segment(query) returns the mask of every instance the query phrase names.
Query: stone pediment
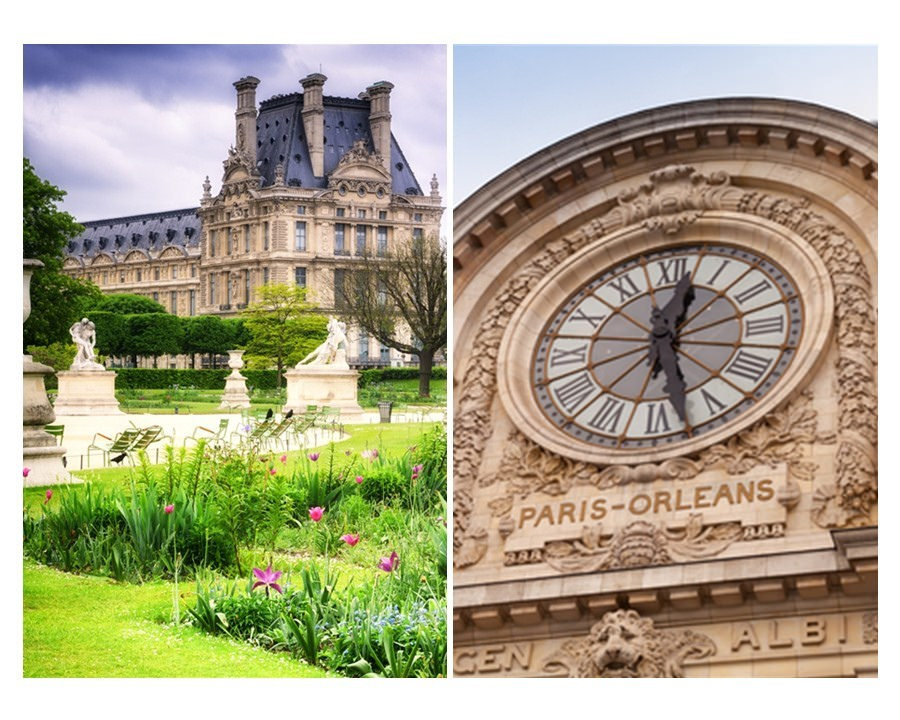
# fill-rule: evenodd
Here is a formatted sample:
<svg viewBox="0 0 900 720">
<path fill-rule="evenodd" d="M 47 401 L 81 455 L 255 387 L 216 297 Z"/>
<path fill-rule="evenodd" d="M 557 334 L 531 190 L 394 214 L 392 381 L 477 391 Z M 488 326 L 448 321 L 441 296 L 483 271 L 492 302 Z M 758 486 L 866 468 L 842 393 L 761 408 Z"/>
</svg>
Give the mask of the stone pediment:
<svg viewBox="0 0 900 720">
<path fill-rule="evenodd" d="M 109 255 L 105 253 L 100 253 L 92 260 L 91 265 L 94 266 L 107 266 L 115 264 L 114 259 Z"/>
<path fill-rule="evenodd" d="M 142 250 L 131 250 L 125 257 L 124 262 L 129 263 L 145 262 L 149 258 L 149 254 Z"/>
<path fill-rule="evenodd" d="M 228 152 L 228 157 L 223 163 L 224 172 L 223 179 L 224 184 L 240 183 L 250 181 L 259 182 L 259 172 L 252 164 L 250 160 L 244 152 L 231 147 Z"/>
<path fill-rule="evenodd" d="M 173 247 L 169 247 L 162 251 L 159 256 L 160 259 L 176 258 L 180 258 L 186 255 L 186 251 L 182 248 Z"/>
<path fill-rule="evenodd" d="M 350 150 L 346 152 L 331 175 L 330 185 L 335 186 L 339 180 L 361 180 L 390 182 L 390 174 L 385 167 L 383 159 L 381 155 L 373 152 L 369 152 L 363 141 L 357 141 Z"/>
<path fill-rule="evenodd" d="M 79 259 L 72 257 L 67 257 L 64 262 L 63 265 L 64 268 L 79 268 L 83 266 L 83 262 Z"/>
</svg>

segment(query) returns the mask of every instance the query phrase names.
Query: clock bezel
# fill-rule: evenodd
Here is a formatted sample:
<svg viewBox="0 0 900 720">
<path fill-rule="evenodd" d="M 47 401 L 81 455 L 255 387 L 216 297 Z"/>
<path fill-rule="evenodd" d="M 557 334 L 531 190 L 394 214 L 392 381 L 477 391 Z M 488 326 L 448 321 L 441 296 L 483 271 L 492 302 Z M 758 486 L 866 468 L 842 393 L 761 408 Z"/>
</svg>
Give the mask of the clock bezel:
<svg viewBox="0 0 900 720">
<path fill-rule="evenodd" d="M 726 211 L 709 211 L 675 234 L 633 226 L 619 230 L 579 250 L 540 280 L 513 314 L 502 339 L 498 355 L 498 395 L 510 419 L 525 435 L 548 450 L 572 459 L 597 464 L 644 464 L 694 454 L 745 429 L 800 390 L 816 370 L 825 353 L 833 325 L 834 301 L 832 285 L 823 261 L 810 245 L 797 234 L 768 220 Z M 792 361 L 765 396 L 744 412 L 720 427 L 698 436 L 653 447 L 633 448 L 607 448 L 581 441 L 561 430 L 546 417 L 536 401 L 532 387 L 534 352 L 550 317 L 559 311 L 576 292 L 593 278 L 640 254 L 698 244 L 711 244 L 741 247 L 772 262 L 785 272 L 799 291 L 804 310 L 804 323 L 800 341 Z"/>
</svg>

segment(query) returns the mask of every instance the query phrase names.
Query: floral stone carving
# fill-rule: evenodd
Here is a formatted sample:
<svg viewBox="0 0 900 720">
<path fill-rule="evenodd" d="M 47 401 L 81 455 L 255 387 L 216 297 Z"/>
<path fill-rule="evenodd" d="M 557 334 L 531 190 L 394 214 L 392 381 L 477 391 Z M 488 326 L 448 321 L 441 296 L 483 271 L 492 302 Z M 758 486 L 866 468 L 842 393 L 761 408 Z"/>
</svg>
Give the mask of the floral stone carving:
<svg viewBox="0 0 900 720">
<path fill-rule="evenodd" d="M 593 625 L 587 637 L 566 642 L 561 649 L 546 659 L 542 670 L 548 674 L 578 677 L 654 678 L 669 677 L 683 677 L 683 666 L 686 659 L 699 660 L 714 654 L 717 647 L 709 637 L 693 631 L 672 631 L 656 629 L 651 619 L 642 617 L 634 610 L 621 609 L 606 613 L 599 622 Z"/>
<path fill-rule="evenodd" d="M 742 536 L 741 523 L 735 522 L 704 526 L 701 514 L 692 514 L 685 528 L 681 530 L 670 530 L 645 521 L 634 521 L 616 533 L 607 541 L 602 540 L 602 526 L 585 527 L 580 540 L 551 542 L 544 547 L 543 558 L 554 569 L 565 572 L 578 571 L 586 572 L 667 564 L 679 560 L 695 559 L 712 556 L 721 552 Z"/>
</svg>

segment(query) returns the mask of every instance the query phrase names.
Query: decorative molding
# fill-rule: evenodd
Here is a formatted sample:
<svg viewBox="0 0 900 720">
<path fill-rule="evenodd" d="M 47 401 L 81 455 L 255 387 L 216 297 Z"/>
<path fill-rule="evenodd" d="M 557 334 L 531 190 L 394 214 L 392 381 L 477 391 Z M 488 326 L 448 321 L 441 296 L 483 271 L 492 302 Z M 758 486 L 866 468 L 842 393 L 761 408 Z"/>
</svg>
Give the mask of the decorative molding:
<svg viewBox="0 0 900 720">
<path fill-rule="evenodd" d="M 741 473 L 758 464 L 787 463 L 793 477 L 812 481 L 817 466 L 807 461 L 801 444 L 836 441 L 815 431 L 815 410 L 809 406 L 809 392 L 723 444 L 704 450 L 696 460 L 685 458 L 648 466 L 594 466 L 564 458 L 546 451 L 514 431 L 497 474 L 482 476 L 480 470 L 484 447 L 491 436 L 492 405 L 496 391 L 497 355 L 504 330 L 514 312 L 535 282 L 575 252 L 626 224 L 638 222 L 671 234 L 709 208 L 724 208 L 768 219 L 791 229 L 806 240 L 826 264 L 835 287 L 835 317 L 838 348 L 839 432 L 836 460 L 838 482 L 832 493 L 818 491 L 812 519 L 823 528 L 865 523 L 877 499 L 875 449 L 877 434 L 877 404 L 874 381 L 875 325 L 871 301 L 871 284 L 859 251 L 840 230 L 809 209 L 809 203 L 756 192 L 735 192 L 724 172 L 707 178 L 687 166 L 671 166 L 650 174 L 650 182 L 619 194 L 618 206 L 566 236 L 552 242 L 501 288 L 487 309 L 463 375 L 454 436 L 454 475 L 457 486 L 464 489 L 493 484 L 501 476 L 508 482 L 510 493 L 489 503 L 494 517 L 506 514 L 514 496 L 539 491 L 560 495 L 575 484 L 591 484 L 602 487 L 663 477 L 692 477 L 708 466 L 723 465 L 728 473 Z M 461 531 L 481 535 L 483 528 L 471 528 L 472 503 L 456 510 Z"/>
<path fill-rule="evenodd" d="M 878 618 L 876 610 L 864 613 L 862 617 L 863 627 L 863 642 L 866 644 L 878 644 Z"/>
<path fill-rule="evenodd" d="M 877 398 L 875 384 L 876 324 L 871 302 L 871 282 L 862 257 L 850 238 L 821 216 L 810 210 L 808 200 L 799 202 L 762 193 L 748 192 L 741 199 L 738 210 L 775 221 L 791 229 L 807 240 L 824 261 L 834 284 L 836 333 L 839 357 L 837 361 L 838 413 L 838 447 L 836 455 L 836 484 L 832 491 L 826 488 L 820 493 L 812 514 L 813 521 L 823 527 L 843 527 L 867 523 L 871 509 L 877 501 Z"/>
<path fill-rule="evenodd" d="M 715 643 L 708 636 L 692 631 L 673 631 L 656 629 L 651 619 L 642 617 L 634 610 L 619 609 L 605 614 L 601 620 L 592 627 L 587 637 L 569 641 L 544 661 L 542 671 L 555 676 L 580 677 L 658 678 L 665 677 L 683 677 L 683 666 L 686 659 L 700 660 L 716 653 Z"/>
<path fill-rule="evenodd" d="M 710 525 L 703 525 L 702 513 L 691 514 L 686 526 L 680 530 L 673 530 L 644 521 L 634 521 L 614 534 L 609 540 L 604 541 L 601 526 L 585 527 L 580 540 L 551 542 L 544 545 L 543 560 L 554 569 L 564 572 L 586 572 L 669 564 L 679 560 L 698 559 L 717 555 L 743 536 L 741 522 L 732 522 Z"/>
<path fill-rule="evenodd" d="M 704 175 L 687 165 L 671 165 L 649 174 L 649 181 L 634 188 L 623 190 L 618 195 L 618 212 L 622 214 L 621 224 L 625 226 L 640 223 L 646 230 L 660 230 L 667 234 L 677 233 L 682 227 L 696 220 L 704 210 L 721 209 L 723 196 L 729 189 L 730 178 L 723 172 L 716 172 L 709 176 Z"/>
</svg>

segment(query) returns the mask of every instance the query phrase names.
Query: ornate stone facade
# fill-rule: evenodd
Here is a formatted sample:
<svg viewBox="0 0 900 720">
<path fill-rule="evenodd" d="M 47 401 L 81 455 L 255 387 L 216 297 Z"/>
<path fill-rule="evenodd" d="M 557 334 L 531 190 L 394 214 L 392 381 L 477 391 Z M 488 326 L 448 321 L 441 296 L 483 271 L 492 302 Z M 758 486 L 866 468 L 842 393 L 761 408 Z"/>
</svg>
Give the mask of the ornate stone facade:
<svg viewBox="0 0 900 720">
<path fill-rule="evenodd" d="M 139 216 L 87 222 L 85 233 L 69 242 L 65 271 L 91 280 L 105 292 L 128 292 L 151 296 L 176 315 L 214 314 L 232 317 L 255 299 L 257 287 L 275 282 L 308 286 L 310 298 L 323 308 L 334 308 L 334 288 L 352 267 L 355 255 L 378 254 L 414 234 L 437 235 L 443 208 L 436 179 L 432 181 L 429 195 L 422 191 L 390 129 L 390 83 L 377 82 L 357 99 L 323 96 L 324 75 L 315 74 L 301 80 L 305 92 L 275 97 L 256 105 L 257 78 L 247 77 L 236 82 L 235 140 L 224 161 L 221 189 L 215 195 L 208 176 L 202 184 L 200 207 Z M 351 356 L 357 363 L 387 364 L 401 355 L 350 329 Z"/>
<path fill-rule="evenodd" d="M 638 628 L 675 626 L 710 642 L 682 655 L 684 675 L 867 675 L 877 663 L 873 635 L 877 574 L 876 336 L 877 134 L 873 126 L 837 112 L 797 102 L 733 100 L 686 103 L 619 119 L 560 142 L 486 185 L 455 211 L 455 349 L 454 595 L 456 674 L 558 675 L 562 663 L 571 675 L 680 675 L 683 667 L 638 671 L 626 649 L 609 662 L 599 638 L 639 637 Z M 708 242 L 734 243 L 765 255 L 800 282 L 799 294 L 807 319 L 789 371 L 734 419 L 688 441 L 637 450 L 591 450 L 559 438 L 537 412 L 528 386 L 535 336 L 555 303 L 565 303 L 585 276 L 657 248 L 691 247 Z"/>
</svg>

